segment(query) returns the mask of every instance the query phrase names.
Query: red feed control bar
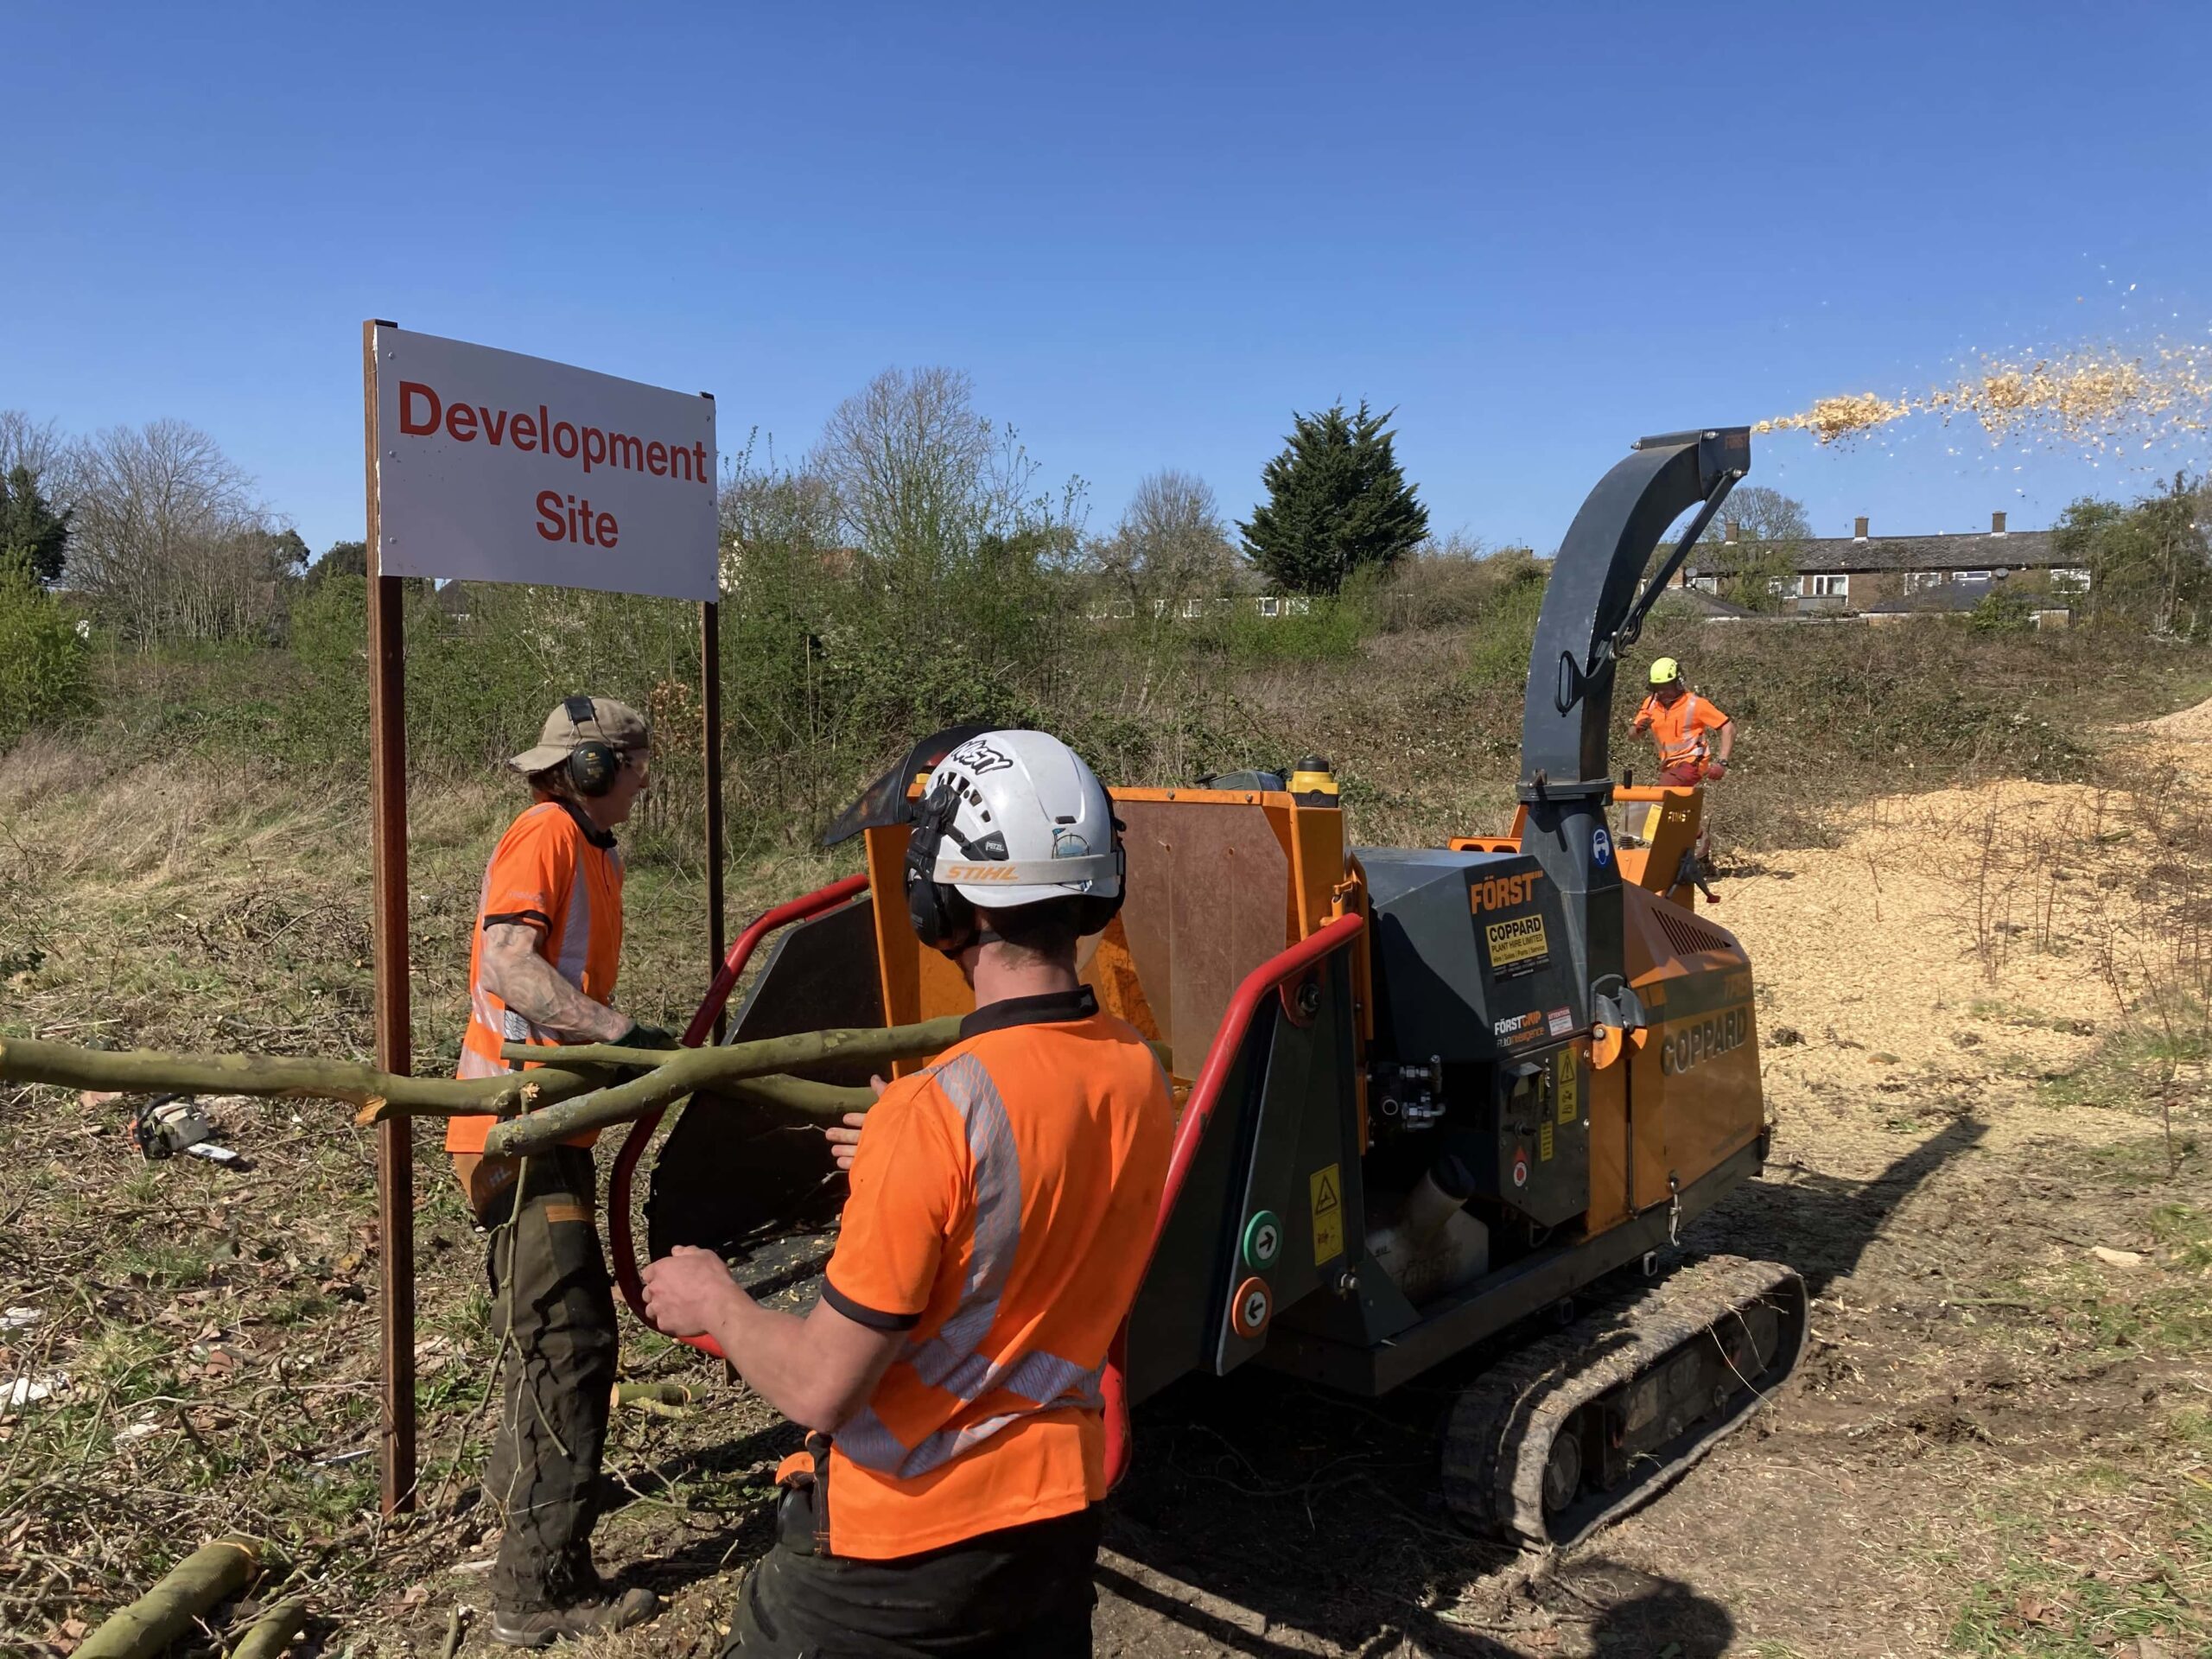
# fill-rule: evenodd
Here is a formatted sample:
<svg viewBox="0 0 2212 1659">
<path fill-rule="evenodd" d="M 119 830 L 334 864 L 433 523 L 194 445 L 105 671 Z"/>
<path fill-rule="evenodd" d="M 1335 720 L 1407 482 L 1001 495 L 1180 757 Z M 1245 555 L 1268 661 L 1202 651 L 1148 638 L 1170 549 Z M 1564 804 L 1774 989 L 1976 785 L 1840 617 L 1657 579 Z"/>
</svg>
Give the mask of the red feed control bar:
<svg viewBox="0 0 2212 1659">
<path fill-rule="evenodd" d="M 1146 1265 L 1147 1273 L 1230 1073 L 1263 1000 L 1360 933 L 1365 919 L 1356 912 L 1337 918 L 1296 944 L 1263 963 L 1243 981 L 1229 1005 L 1179 1119 Z M 1104 1412 L 1106 1472 L 1109 1489 L 1125 1476 L 1133 1454 L 1125 1374 L 1128 1326 L 1126 1318 L 1112 1344 L 1102 1382 Z"/>
<path fill-rule="evenodd" d="M 731 947 L 707 995 L 681 1039 L 685 1046 L 696 1047 L 705 1041 L 759 943 L 773 931 L 838 907 L 868 888 L 868 876 L 857 874 L 767 911 L 748 925 Z M 621 1147 L 609 1177 L 608 1231 L 614 1276 L 626 1303 L 643 1324 L 652 1325 L 645 1312 L 632 1227 L 632 1185 L 634 1172 L 663 1115 L 658 1109 L 635 1121 Z M 726 1357 L 710 1337 L 679 1338 L 715 1358 Z"/>
</svg>

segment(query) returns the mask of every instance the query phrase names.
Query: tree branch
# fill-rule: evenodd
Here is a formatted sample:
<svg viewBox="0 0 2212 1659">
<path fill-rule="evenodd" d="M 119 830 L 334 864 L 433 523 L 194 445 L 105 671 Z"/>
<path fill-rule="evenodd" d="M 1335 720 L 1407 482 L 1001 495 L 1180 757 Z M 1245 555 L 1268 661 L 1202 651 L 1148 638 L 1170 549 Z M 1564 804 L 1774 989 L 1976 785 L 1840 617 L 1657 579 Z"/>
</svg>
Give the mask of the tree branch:
<svg viewBox="0 0 2212 1659">
<path fill-rule="evenodd" d="M 958 1039 L 959 1019 L 949 1016 L 906 1027 L 836 1029 L 766 1039 L 749 1043 L 671 1052 L 651 1051 L 662 1063 L 644 1075 L 582 1098 L 546 1106 L 493 1127 L 484 1147 L 486 1155 L 518 1155 L 539 1152 L 583 1131 L 637 1118 L 700 1090 L 722 1090 L 747 1078 L 766 1084 L 770 1075 L 831 1062 L 889 1061 L 936 1052 Z M 773 1095 L 756 1094 L 773 1103 L 823 1101 L 823 1086 L 778 1077 Z M 838 1091 L 841 1099 L 854 1100 L 863 1091 Z M 858 1103 L 838 1109 L 861 1109 Z"/>
<path fill-rule="evenodd" d="M 717 1047 L 665 1051 L 598 1045 L 563 1046 L 509 1045 L 507 1058 L 556 1056 L 561 1063 L 483 1079 L 421 1078 L 386 1073 L 363 1064 L 321 1058 L 105 1051 L 27 1039 L 0 1039 L 0 1081 L 131 1092 L 200 1091 L 260 1097 L 331 1099 L 357 1103 L 362 1125 L 399 1116 L 495 1116 L 505 1120 L 491 1128 L 486 1151 L 495 1156 L 537 1153 L 584 1130 L 634 1119 L 697 1091 L 724 1093 L 795 1116 L 832 1122 L 871 1103 L 872 1091 L 777 1074 L 830 1062 L 884 1062 L 934 1053 L 958 1040 L 958 1019 L 948 1017 L 904 1027 L 835 1029 Z M 610 1088 L 609 1078 L 624 1066 L 644 1073 Z"/>
<path fill-rule="evenodd" d="M 525 1072 L 485 1079 L 419 1078 L 387 1073 L 364 1064 L 313 1057 L 176 1054 L 154 1051 L 105 1051 L 27 1039 L 0 1039 L 0 1081 L 134 1092 L 200 1091 L 262 1097 L 333 1099 L 359 1104 L 364 1124 L 395 1116 L 447 1116 L 508 1112 L 588 1092 L 605 1084 L 605 1071 L 545 1066 Z"/>
</svg>

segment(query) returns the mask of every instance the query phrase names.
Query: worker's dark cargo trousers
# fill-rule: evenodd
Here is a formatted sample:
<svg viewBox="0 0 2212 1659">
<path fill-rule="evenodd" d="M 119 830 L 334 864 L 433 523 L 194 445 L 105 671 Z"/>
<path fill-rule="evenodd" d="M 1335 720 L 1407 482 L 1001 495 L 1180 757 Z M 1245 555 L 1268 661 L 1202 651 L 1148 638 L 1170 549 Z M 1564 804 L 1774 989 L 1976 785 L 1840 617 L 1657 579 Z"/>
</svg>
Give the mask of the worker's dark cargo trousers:
<svg viewBox="0 0 2212 1659">
<path fill-rule="evenodd" d="M 491 1580 L 491 1599 L 502 1611 L 531 1611 L 565 1605 L 598 1592 L 588 1541 L 597 1512 L 601 1456 L 618 1359 L 619 1336 L 611 1286 L 594 1221 L 596 1174 L 589 1151 L 566 1147 L 525 1160 L 507 1198 L 487 1220 L 493 1228 L 490 1255 L 493 1335 L 499 1346 L 503 1397 L 500 1421 L 485 1482 L 488 1498 L 506 1525 Z"/>
<path fill-rule="evenodd" d="M 925 1554 L 892 1560 L 855 1560 L 819 1554 L 820 1529 L 813 1504 L 818 1487 L 787 1491 L 779 1505 L 775 1543 L 743 1580 L 723 1659 L 1084 1659 L 1092 1653 L 1093 1569 L 1103 1527 L 1098 1508 L 991 1533 Z"/>
</svg>

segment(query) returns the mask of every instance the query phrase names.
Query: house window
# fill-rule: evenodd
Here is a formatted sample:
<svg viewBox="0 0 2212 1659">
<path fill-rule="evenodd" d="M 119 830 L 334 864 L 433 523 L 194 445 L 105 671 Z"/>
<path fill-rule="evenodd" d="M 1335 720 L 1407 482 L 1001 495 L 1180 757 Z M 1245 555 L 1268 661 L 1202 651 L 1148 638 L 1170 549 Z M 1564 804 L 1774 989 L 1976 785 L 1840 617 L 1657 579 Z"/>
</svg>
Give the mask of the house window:
<svg viewBox="0 0 2212 1659">
<path fill-rule="evenodd" d="M 2069 594 L 2085 594 L 2090 587 L 2091 573 L 2087 568 L 2054 568 L 2049 575 L 2053 593 Z"/>
<path fill-rule="evenodd" d="M 1791 591 L 1791 584 L 1783 579 L 1775 578 L 1768 580 L 1768 588 L 1770 595 L 1775 597 L 1783 597 Z"/>
<path fill-rule="evenodd" d="M 1277 597 L 1262 597 L 1258 601 L 1259 614 L 1263 617 L 1271 618 L 1278 616 L 1281 612 L 1281 600 Z"/>
<path fill-rule="evenodd" d="M 1986 582 L 1993 580 L 1993 573 L 1990 569 L 1961 570 L 1953 573 L 1952 580 L 1967 582 Z"/>
<path fill-rule="evenodd" d="M 1183 609 L 1183 614 L 1185 619 L 1197 619 L 1204 615 L 1205 603 L 1204 600 L 1195 598 L 1185 601 Z"/>
<path fill-rule="evenodd" d="M 1848 595 L 1848 575 L 1838 574 L 1807 575 L 1802 580 L 1801 596 L 1843 598 Z"/>
<path fill-rule="evenodd" d="M 1708 575 L 1701 575 L 1690 579 L 1687 585 L 1690 588 L 1709 594 L 1717 594 L 1718 578 Z"/>
<path fill-rule="evenodd" d="M 1904 592 L 1910 594 L 1943 585 L 1947 579 L 1947 573 L 1940 570 L 1907 572 L 1904 579 Z"/>
<path fill-rule="evenodd" d="M 1286 614 L 1304 615 L 1310 614 L 1310 598 L 1304 596 L 1294 596 L 1286 601 Z"/>
</svg>

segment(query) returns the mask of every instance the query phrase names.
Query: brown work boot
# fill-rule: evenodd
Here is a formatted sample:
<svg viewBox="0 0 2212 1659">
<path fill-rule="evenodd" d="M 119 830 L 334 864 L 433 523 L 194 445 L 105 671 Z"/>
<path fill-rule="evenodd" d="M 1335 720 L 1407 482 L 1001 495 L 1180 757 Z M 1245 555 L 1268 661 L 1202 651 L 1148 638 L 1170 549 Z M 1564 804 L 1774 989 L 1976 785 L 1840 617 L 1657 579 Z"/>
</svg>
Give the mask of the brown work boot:
<svg viewBox="0 0 2212 1659">
<path fill-rule="evenodd" d="M 609 1634 L 635 1626 L 657 1616 L 661 1604 L 651 1590 L 635 1587 L 616 1593 L 610 1589 L 560 1606 L 522 1612 L 494 1609 L 491 1625 L 493 1640 L 508 1646 L 537 1649 L 581 1636 Z"/>
</svg>

